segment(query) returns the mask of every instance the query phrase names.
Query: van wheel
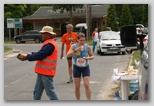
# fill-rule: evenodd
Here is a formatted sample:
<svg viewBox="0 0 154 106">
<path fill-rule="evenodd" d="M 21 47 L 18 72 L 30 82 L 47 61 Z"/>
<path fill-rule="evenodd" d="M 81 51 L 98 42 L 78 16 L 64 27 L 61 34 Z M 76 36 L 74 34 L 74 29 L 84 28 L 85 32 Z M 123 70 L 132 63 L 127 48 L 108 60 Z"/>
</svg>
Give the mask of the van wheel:
<svg viewBox="0 0 154 106">
<path fill-rule="evenodd" d="M 127 52 L 122 52 L 123 55 L 127 54 L 125 53 Z"/>
<path fill-rule="evenodd" d="M 100 50 L 100 53 L 101 57 L 104 53 L 105 52 L 101 52 Z"/>
<path fill-rule="evenodd" d="M 101 51 L 97 50 L 97 54 L 100 54 L 100 52 Z"/>
<path fill-rule="evenodd" d="M 40 43 L 40 39 L 39 38 L 35 38 L 35 43 Z"/>
</svg>

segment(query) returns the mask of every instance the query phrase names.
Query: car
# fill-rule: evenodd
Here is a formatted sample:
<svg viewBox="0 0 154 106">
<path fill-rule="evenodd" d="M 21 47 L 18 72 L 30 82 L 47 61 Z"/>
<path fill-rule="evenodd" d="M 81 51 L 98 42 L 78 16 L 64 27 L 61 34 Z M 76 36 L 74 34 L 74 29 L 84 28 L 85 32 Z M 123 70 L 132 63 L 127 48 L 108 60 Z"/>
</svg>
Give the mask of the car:
<svg viewBox="0 0 154 106">
<path fill-rule="evenodd" d="M 149 77 L 148 62 L 148 44 L 143 50 L 141 56 L 141 58 L 138 70 L 139 82 L 138 96 L 138 100 L 148 100 L 148 91 L 149 81 Z"/>
<path fill-rule="evenodd" d="M 28 41 L 35 41 L 35 43 L 39 43 L 43 41 L 42 40 L 41 33 L 37 30 L 29 30 L 19 35 L 14 36 L 14 40 L 15 40 L 17 44 Z"/>
<path fill-rule="evenodd" d="M 142 40 L 144 48 L 143 46 L 144 49 L 148 44 L 148 33 L 143 39 L 144 40 Z M 140 41 L 137 41 L 137 44 L 139 50 L 140 48 Z"/>
<path fill-rule="evenodd" d="M 109 53 L 122 53 L 124 56 L 126 52 L 124 51 L 126 51 L 125 46 L 121 44 L 120 35 L 119 33 L 121 32 L 109 31 L 102 31 L 100 32 L 99 33 L 99 40 L 97 42 L 96 48 L 97 54 L 104 55 L 102 54 Z"/>
<path fill-rule="evenodd" d="M 151 70 L 148 70 L 148 43 L 143 49 L 142 51 L 141 49 L 141 54 L 139 63 L 138 68 L 137 74 L 138 76 L 138 90 L 133 94 L 132 95 L 132 96 L 131 100 L 148 100 L 149 98 L 148 91 L 149 87 L 148 89 L 149 85 L 149 71 Z M 133 42 L 137 40 L 136 33 L 133 32 L 137 29 L 133 27 L 135 26 L 123 26 L 120 31 L 121 35 L 122 36 L 126 39 L 121 39 L 121 42 L 123 42 L 123 45 L 131 46 L 131 45 Z M 133 41 L 131 44 L 130 41 L 130 33 L 132 34 L 131 39 Z"/>
<path fill-rule="evenodd" d="M 136 31 L 137 31 L 137 37 L 139 38 L 137 39 L 137 46 L 138 46 L 138 50 L 140 48 L 140 41 L 142 41 L 143 44 L 143 48 L 145 48 L 147 46 L 147 42 L 148 42 L 148 29 L 147 28 L 145 28 L 146 29 L 146 33 L 145 33 L 142 31 L 142 28 L 138 27 L 136 28 Z M 140 39 L 140 38 L 142 38 Z M 142 39 L 142 40 L 141 40 Z"/>
<path fill-rule="evenodd" d="M 143 39 L 144 49 L 148 44 L 148 33 Z"/>
<path fill-rule="evenodd" d="M 141 28 L 141 29 L 144 34 L 147 34 L 148 33 L 148 29 L 145 27 L 143 26 L 145 25 L 140 24 L 136 24 L 136 30 L 137 28 Z"/>
</svg>

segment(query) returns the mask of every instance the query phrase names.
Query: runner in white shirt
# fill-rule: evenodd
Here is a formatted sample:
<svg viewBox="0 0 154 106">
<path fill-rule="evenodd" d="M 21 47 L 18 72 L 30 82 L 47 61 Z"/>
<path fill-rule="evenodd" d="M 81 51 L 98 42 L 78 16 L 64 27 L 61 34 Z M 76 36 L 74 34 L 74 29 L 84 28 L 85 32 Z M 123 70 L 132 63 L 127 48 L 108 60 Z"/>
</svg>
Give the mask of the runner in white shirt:
<svg viewBox="0 0 154 106">
<path fill-rule="evenodd" d="M 92 49 L 94 53 L 95 49 L 96 44 L 97 46 L 98 36 L 98 28 L 95 28 L 95 30 L 92 34 L 93 45 L 93 49 Z"/>
</svg>

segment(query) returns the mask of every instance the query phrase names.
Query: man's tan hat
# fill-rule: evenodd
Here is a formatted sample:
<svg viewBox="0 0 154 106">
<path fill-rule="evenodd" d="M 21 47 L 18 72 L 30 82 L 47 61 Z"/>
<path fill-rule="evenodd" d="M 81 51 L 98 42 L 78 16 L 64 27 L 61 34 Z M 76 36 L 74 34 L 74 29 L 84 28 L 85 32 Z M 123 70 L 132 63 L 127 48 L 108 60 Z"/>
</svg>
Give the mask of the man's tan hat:
<svg viewBox="0 0 154 106">
<path fill-rule="evenodd" d="M 40 32 L 43 33 L 47 32 L 48 33 L 53 34 L 51 35 L 55 35 L 57 34 L 53 32 L 53 28 L 50 26 L 44 26 Z"/>
</svg>

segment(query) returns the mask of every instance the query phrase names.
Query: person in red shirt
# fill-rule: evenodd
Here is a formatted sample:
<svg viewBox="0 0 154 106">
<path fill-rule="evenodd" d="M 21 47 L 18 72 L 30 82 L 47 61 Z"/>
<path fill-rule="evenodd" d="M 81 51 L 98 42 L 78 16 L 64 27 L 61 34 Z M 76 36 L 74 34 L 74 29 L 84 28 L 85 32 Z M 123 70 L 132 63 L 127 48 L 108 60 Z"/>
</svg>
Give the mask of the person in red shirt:
<svg viewBox="0 0 154 106">
<path fill-rule="evenodd" d="M 95 29 L 92 34 L 93 46 L 92 52 L 93 51 L 94 53 L 95 49 L 96 44 L 97 46 L 98 36 L 98 28 L 95 28 Z"/>
<path fill-rule="evenodd" d="M 67 33 L 64 34 L 61 39 L 62 45 L 61 49 L 61 53 L 60 58 L 62 59 L 64 56 L 63 51 L 64 53 L 64 46 L 66 43 L 66 55 L 69 50 L 71 45 L 77 42 L 77 35 L 78 37 L 77 33 L 73 32 L 73 25 L 71 24 L 67 24 L 66 29 L 67 29 Z M 73 82 L 72 73 L 72 57 L 68 58 L 67 57 L 68 69 L 69 75 L 70 77 L 68 82 L 66 83 L 72 83 Z"/>
</svg>

